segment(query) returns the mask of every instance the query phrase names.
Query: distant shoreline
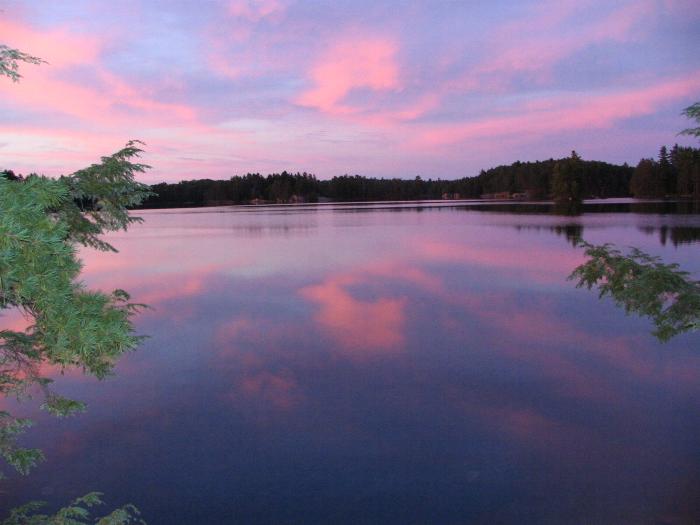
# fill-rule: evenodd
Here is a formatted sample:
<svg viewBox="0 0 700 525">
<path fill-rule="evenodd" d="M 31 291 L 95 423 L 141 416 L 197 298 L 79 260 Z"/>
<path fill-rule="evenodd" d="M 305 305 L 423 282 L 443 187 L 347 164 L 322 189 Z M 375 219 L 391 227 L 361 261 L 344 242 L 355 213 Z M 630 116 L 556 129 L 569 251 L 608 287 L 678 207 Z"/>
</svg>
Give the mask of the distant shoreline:
<svg viewBox="0 0 700 525">
<path fill-rule="evenodd" d="M 308 203 L 274 203 L 270 202 L 253 204 L 247 203 L 239 203 L 183 204 L 132 208 L 133 211 L 217 208 L 231 208 L 253 210 L 275 209 L 286 208 L 293 209 L 316 208 L 345 207 L 411 207 L 406 205 L 414 204 L 429 207 L 441 207 L 462 206 L 476 209 L 487 208 L 494 211 L 500 207 L 517 207 L 523 209 L 532 208 L 540 211 L 544 208 L 567 208 L 567 204 L 563 205 L 552 200 L 480 199 L 408 199 L 404 200 L 344 201 L 328 201 Z M 594 207 L 599 208 L 603 211 L 621 211 L 626 207 L 637 207 L 641 213 L 649 212 L 653 209 L 658 209 L 661 213 L 664 208 L 682 208 L 687 207 L 693 209 L 688 213 L 700 213 L 700 200 L 685 198 L 672 198 L 660 199 L 623 197 L 585 199 L 576 206 L 583 208 Z"/>
<path fill-rule="evenodd" d="M 317 203 L 448 201 L 507 202 L 546 202 L 552 200 L 568 203 L 597 198 L 604 199 L 633 197 L 647 199 L 700 199 L 700 149 L 674 146 L 669 152 L 665 146 L 661 148 L 658 161 L 643 158 L 636 167 L 582 159 L 574 150 L 569 158 L 515 163 L 482 171 L 477 175 L 453 179 L 424 179 L 417 175 L 414 179 L 368 177 L 357 175 L 344 175 L 321 181 L 308 172 L 284 172 L 265 175 L 254 173 L 222 179 L 197 179 L 151 185 L 152 195 L 140 207 L 144 209 L 158 208 L 248 205 L 302 204 Z"/>
</svg>

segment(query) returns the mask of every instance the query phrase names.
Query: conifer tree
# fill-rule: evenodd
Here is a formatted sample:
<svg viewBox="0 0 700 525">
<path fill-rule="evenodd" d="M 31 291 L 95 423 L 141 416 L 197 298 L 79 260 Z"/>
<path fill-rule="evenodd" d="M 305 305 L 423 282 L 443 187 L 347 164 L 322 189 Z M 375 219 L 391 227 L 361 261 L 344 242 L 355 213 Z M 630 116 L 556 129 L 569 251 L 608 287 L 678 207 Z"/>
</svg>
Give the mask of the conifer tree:
<svg viewBox="0 0 700 525">
<path fill-rule="evenodd" d="M 101 379 L 109 374 L 118 356 L 135 347 L 141 339 L 133 334 L 131 318 L 140 305 L 129 303 L 129 295 L 121 289 L 109 294 L 87 290 L 78 279 L 81 267 L 77 254 L 78 244 L 102 250 L 117 251 L 99 237 L 102 233 L 126 228 L 141 219 L 129 215 L 128 207 L 141 203 L 150 193 L 149 187 L 136 181 L 135 174 L 145 171 L 149 167 L 134 161 L 142 152 L 137 141 L 129 141 L 125 147 L 111 156 L 103 157 L 100 163 L 56 179 L 34 174 L 20 178 L 7 169 L 0 178 L 0 310 L 12 308 L 20 311 L 32 321 L 26 332 L 0 329 L 0 395 L 23 397 L 38 389 L 45 397 L 43 408 L 57 415 L 66 415 L 83 408 L 82 404 L 54 394 L 49 388 L 50 380 L 40 375 L 39 364 L 46 362 L 64 367 L 77 366 Z M 17 419 L 6 412 L 0 412 L 0 455 L 21 472 L 26 472 L 41 456 L 40 451 L 30 451 L 16 447 L 14 438 L 30 422 Z M 0 45 L 0 73 L 14 80 L 18 79 L 17 60 L 38 63 L 41 60 Z"/>
<path fill-rule="evenodd" d="M 657 191 L 660 196 L 664 196 L 675 193 L 676 185 L 676 179 L 674 171 L 670 161 L 670 157 L 666 146 L 661 146 L 658 157 L 658 163 L 659 183 L 660 187 Z"/>
<path fill-rule="evenodd" d="M 581 158 L 574 150 L 568 159 L 559 160 L 554 166 L 552 176 L 551 189 L 552 197 L 555 202 L 580 202 L 583 197 L 582 191 L 583 187 L 582 167 Z"/>
<path fill-rule="evenodd" d="M 39 375 L 39 364 L 46 362 L 64 367 L 77 366 L 101 379 L 109 374 L 117 357 L 136 346 L 140 339 L 132 334 L 131 316 L 139 306 L 129 303 L 129 295 L 121 289 L 109 294 L 87 290 L 78 279 L 81 267 L 77 257 L 77 245 L 115 251 L 113 247 L 98 237 L 104 232 L 126 228 L 138 219 L 128 214 L 127 207 L 140 202 L 149 194 L 148 187 L 134 180 L 134 174 L 145 170 L 146 166 L 131 161 L 142 151 L 131 141 L 125 148 L 88 168 L 58 179 L 35 175 L 17 180 L 0 177 L 0 309 L 16 308 L 33 322 L 27 331 L 0 330 L 0 394 L 22 397 L 37 388 L 43 392 L 45 399 L 44 408 L 57 415 L 66 415 L 82 408 L 81 404 L 61 397 L 51 392 L 48 379 Z M 0 454 L 21 472 L 26 472 L 40 457 L 39 451 L 29 452 L 15 447 L 12 437 L 29 423 L 14 418 L 5 412 L 0 412 Z"/>
<path fill-rule="evenodd" d="M 110 294 L 88 290 L 78 279 L 81 267 L 76 248 L 81 244 L 101 250 L 117 251 L 99 237 L 105 232 L 124 229 L 141 219 L 129 215 L 128 207 L 141 203 L 151 192 L 147 186 L 136 181 L 135 174 L 145 171 L 149 167 L 134 161 L 142 152 L 139 141 L 129 141 L 123 149 L 82 170 L 56 179 L 34 174 L 22 178 L 9 170 L 0 172 L 0 310 L 11 308 L 21 311 L 32 323 L 26 331 L 0 329 L 0 396 L 23 398 L 39 392 L 45 398 L 42 408 L 57 416 L 65 416 L 84 409 L 84 404 L 58 395 L 50 389 L 51 379 L 41 375 L 41 364 L 48 363 L 64 367 L 77 367 L 102 379 L 111 372 L 117 358 L 125 352 L 134 349 L 141 339 L 133 333 L 131 318 L 142 305 L 129 303 L 129 294 L 122 290 L 116 290 Z M 91 493 L 76 500 L 53 515 L 37 514 L 41 504 L 33 502 L 12 511 L 1 525 L 87 524 L 89 517 L 88 508 L 101 503 L 100 493 Z M 0 456 L 21 473 L 26 474 L 43 456 L 41 450 L 18 447 L 16 437 L 32 423 L 0 410 Z M 43 60 L 0 44 L 0 75 L 17 82 L 21 76 L 18 71 L 19 62 L 41 64 Z M 115 525 L 142 522 L 133 506 L 127 505 L 100 519 L 97 523 Z"/>
</svg>

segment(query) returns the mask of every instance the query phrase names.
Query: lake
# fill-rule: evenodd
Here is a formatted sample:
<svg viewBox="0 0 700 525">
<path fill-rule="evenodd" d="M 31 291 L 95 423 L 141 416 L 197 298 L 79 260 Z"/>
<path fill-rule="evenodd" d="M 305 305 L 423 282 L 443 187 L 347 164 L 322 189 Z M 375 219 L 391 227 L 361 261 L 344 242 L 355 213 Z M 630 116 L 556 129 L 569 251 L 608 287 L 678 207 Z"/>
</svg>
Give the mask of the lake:
<svg viewBox="0 0 700 525">
<path fill-rule="evenodd" d="M 56 391 L 89 403 L 88 412 L 63 420 L 44 415 L 31 400 L 12 409 L 37 420 L 22 444 L 43 448 L 47 458 L 31 475 L 1 482 L 0 506 L 6 509 L 35 498 L 59 505 L 92 490 L 103 491 L 109 508 L 134 502 L 150 524 L 249 523 L 686 523 L 700 521 L 700 333 L 684 333 L 663 344 L 651 336 L 652 321 L 630 315 L 595 292 L 577 288 L 567 277 L 585 258 L 575 239 L 641 248 L 700 276 L 700 215 L 669 204 L 630 205 L 626 200 L 587 203 L 581 216 L 555 215 L 549 205 L 446 202 L 212 208 L 141 211 L 144 223 L 108 238 L 121 253 L 82 252 L 85 282 L 92 288 L 129 290 L 134 301 L 152 306 L 136 319 L 137 331 L 150 339 L 119 362 L 115 376 L 101 382 L 73 370 L 56 376 Z"/>
</svg>

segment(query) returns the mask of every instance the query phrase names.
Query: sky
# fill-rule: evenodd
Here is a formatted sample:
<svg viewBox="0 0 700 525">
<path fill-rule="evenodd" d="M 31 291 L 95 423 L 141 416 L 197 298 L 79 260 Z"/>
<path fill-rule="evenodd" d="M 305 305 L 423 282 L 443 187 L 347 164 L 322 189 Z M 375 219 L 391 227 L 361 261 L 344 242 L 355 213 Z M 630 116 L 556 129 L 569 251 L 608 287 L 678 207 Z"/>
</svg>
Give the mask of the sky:
<svg viewBox="0 0 700 525">
<path fill-rule="evenodd" d="M 22 66 L 20 83 L 0 78 L 0 168 L 22 173 L 68 174 L 120 149 L 131 138 L 146 142 L 144 161 L 153 167 L 141 180 L 148 183 L 203 178 L 219 179 L 250 172 L 308 171 L 323 179 L 346 173 L 380 177 L 460 178 L 500 164 L 567 156 L 574 148 L 584 159 L 636 164 L 641 157 L 655 157 L 661 144 L 697 145 L 697 139 L 676 135 L 691 124 L 680 111 L 700 99 L 700 4 L 698 0 L 418 1 L 339 0 L 315 1 L 270 0 L 192 1 L 125 0 L 117 2 L 66 0 L 59 2 L 0 0 L 0 42 L 44 59 L 47 64 Z"/>
</svg>

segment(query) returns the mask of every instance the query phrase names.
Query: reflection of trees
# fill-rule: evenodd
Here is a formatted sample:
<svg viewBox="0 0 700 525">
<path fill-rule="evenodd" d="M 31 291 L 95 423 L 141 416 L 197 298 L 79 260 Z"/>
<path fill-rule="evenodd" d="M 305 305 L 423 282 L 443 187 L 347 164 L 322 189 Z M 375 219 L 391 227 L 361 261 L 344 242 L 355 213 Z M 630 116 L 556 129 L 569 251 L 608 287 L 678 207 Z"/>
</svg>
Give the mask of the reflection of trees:
<svg viewBox="0 0 700 525">
<path fill-rule="evenodd" d="M 579 223 L 571 223 L 567 224 L 545 226 L 539 225 L 515 225 L 514 228 L 519 232 L 523 230 L 546 231 L 554 233 L 558 236 L 564 236 L 569 243 L 574 247 L 577 247 L 581 242 L 584 229 L 583 225 Z"/>
<path fill-rule="evenodd" d="M 563 235 L 572 246 L 576 247 L 580 243 L 582 239 L 583 229 L 583 225 L 579 224 L 569 224 L 565 225 L 558 225 L 550 228 L 558 235 Z"/>
<path fill-rule="evenodd" d="M 553 204 L 549 203 L 532 203 L 524 202 L 520 203 L 474 204 L 466 204 L 459 206 L 466 211 L 476 211 L 505 212 L 513 214 L 533 215 L 550 214 L 554 215 L 573 216 L 584 214 L 611 213 L 626 213 L 658 215 L 662 214 L 695 215 L 700 213 L 700 201 L 681 200 L 677 201 L 651 201 L 643 202 L 629 200 L 625 202 L 617 202 L 597 201 L 593 202 Z"/>
<path fill-rule="evenodd" d="M 609 244 L 595 246 L 585 242 L 580 243 L 589 259 L 573 271 L 569 279 L 577 280 L 577 287 L 597 288 L 600 297 L 609 296 L 628 313 L 634 313 L 651 318 L 657 328 L 652 332 L 662 343 L 681 333 L 700 329 L 700 281 L 691 280 L 689 273 L 681 270 L 677 264 L 664 264 L 659 257 L 653 257 L 633 247 L 629 254 L 624 254 Z"/>
<path fill-rule="evenodd" d="M 700 228 L 692 227 L 673 227 L 669 229 L 670 231 L 670 239 L 673 245 L 676 246 L 686 243 L 688 244 L 700 241 Z"/>
<path fill-rule="evenodd" d="M 645 226 L 638 228 L 647 235 L 654 235 L 658 230 L 659 241 L 664 247 L 669 241 L 675 246 L 682 244 L 691 244 L 700 241 L 700 228 L 691 226 L 670 226 L 664 225 L 659 227 L 649 226 Z"/>
<path fill-rule="evenodd" d="M 638 230 L 648 235 L 653 235 L 658 233 L 658 238 L 661 245 L 666 246 L 668 242 L 675 246 L 700 242 L 700 227 L 692 226 L 680 226 L 666 225 L 656 226 L 650 225 L 648 226 L 638 226 Z M 564 236 L 569 243 L 575 247 L 579 245 L 583 237 L 584 225 L 580 223 L 570 223 L 555 225 L 517 224 L 513 227 L 518 231 L 526 230 L 543 231 L 549 231 L 554 233 L 559 236 Z"/>
</svg>

